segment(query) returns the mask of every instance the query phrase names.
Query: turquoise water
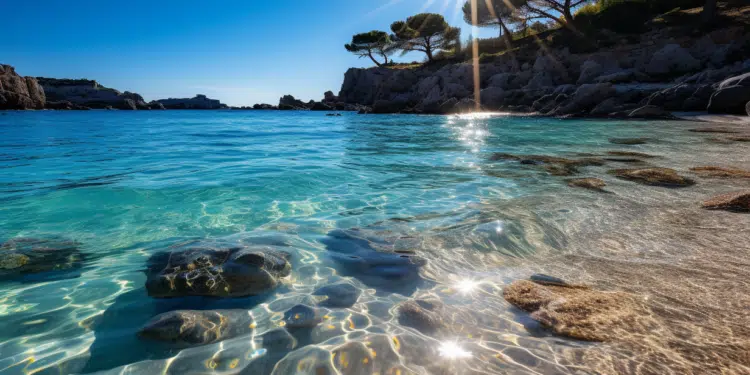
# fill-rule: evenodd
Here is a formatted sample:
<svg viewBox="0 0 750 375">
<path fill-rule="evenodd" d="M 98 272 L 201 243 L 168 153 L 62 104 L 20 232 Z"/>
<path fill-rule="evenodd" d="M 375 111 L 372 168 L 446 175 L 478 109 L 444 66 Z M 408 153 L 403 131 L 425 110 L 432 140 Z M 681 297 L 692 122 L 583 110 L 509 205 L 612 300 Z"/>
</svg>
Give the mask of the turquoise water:
<svg viewBox="0 0 750 375">
<path fill-rule="evenodd" d="M 607 176 L 607 167 L 584 167 L 580 174 L 604 178 L 618 197 L 567 187 L 564 177 L 553 176 L 538 167 L 488 160 L 493 152 L 581 157 L 618 149 L 647 152 L 666 158 L 680 153 L 669 165 L 683 171 L 697 161 L 718 157 L 730 146 L 695 144 L 703 135 L 683 131 L 695 123 L 568 121 L 500 116 L 447 117 L 439 116 L 366 116 L 347 114 L 337 118 L 309 112 L 174 111 L 154 112 L 3 112 L 0 126 L 0 242 L 17 237 L 58 238 L 78 242 L 82 261 L 60 270 L 12 276 L 0 280 L 0 373 L 89 373 L 104 371 L 121 374 L 192 373 L 266 373 L 276 364 L 276 373 L 320 373 L 330 367 L 342 373 L 454 373 L 458 372 L 569 373 L 586 369 L 555 359 L 563 350 L 584 350 L 591 345 L 554 338 L 533 327 L 503 301 L 499 292 L 503 284 L 534 271 L 533 258 L 570 252 L 580 240 L 573 236 L 594 219 L 603 232 L 618 226 L 612 208 L 634 207 L 633 201 L 698 199 L 715 187 L 703 184 L 688 192 L 648 189 Z M 146 295 L 144 268 L 149 256 L 176 243 L 194 239 L 250 243 L 282 243 L 292 255 L 292 275 L 269 295 L 225 300 L 206 298 L 156 300 Z M 180 309 L 246 309 L 259 322 L 248 335 L 190 349 L 174 348 L 138 339 L 134 333 L 157 313 Z M 401 241 L 427 261 L 416 280 L 405 282 L 373 281 L 335 261 L 325 243 L 329 232 L 335 229 L 360 228 L 390 244 Z M 314 288 L 343 280 L 363 291 L 354 307 L 328 310 L 327 320 L 306 337 L 279 346 L 259 338 L 277 328 L 283 312 L 294 304 L 308 301 Z M 466 328 L 431 337 L 399 324 L 394 306 L 407 299 L 427 295 L 441 299 L 453 311 L 450 326 Z M 651 137 L 654 141 L 642 146 L 610 145 L 609 137 Z M 364 360 L 354 343 L 383 346 L 382 354 Z M 341 363 L 341 352 L 363 361 L 356 371 Z M 491 363 L 485 359 L 500 352 L 512 360 Z M 458 339 L 462 349 L 445 346 Z M 747 155 L 737 157 L 739 165 L 747 161 Z M 621 252 L 611 257 L 631 257 Z"/>
</svg>

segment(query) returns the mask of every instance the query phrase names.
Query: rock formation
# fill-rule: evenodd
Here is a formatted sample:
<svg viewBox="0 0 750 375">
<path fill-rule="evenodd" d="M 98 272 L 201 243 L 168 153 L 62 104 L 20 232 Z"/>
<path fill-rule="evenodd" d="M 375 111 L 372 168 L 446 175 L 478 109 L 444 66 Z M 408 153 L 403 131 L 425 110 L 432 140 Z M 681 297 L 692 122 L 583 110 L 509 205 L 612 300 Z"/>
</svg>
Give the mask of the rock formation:
<svg viewBox="0 0 750 375">
<path fill-rule="evenodd" d="M 22 77 L 17 74 L 11 65 L 0 65 L 0 110 L 7 109 L 43 109 L 47 100 L 43 89 L 39 84 L 36 78 L 30 77 Z"/>
<path fill-rule="evenodd" d="M 155 100 L 159 103 L 166 109 L 199 109 L 204 110 L 225 109 L 229 107 L 219 101 L 219 100 L 207 98 L 206 95 L 199 94 L 192 98 L 174 98 Z"/>
<path fill-rule="evenodd" d="M 65 109 L 83 109 L 83 107 L 98 109 L 110 108 L 128 110 L 143 109 L 150 109 L 149 105 L 144 101 L 143 97 L 136 93 L 132 93 L 127 91 L 123 92 L 110 88 L 105 87 L 93 80 L 79 79 L 61 79 L 38 77 L 37 79 L 43 88 L 48 101 L 55 102 L 51 109 L 57 109 L 61 107 Z M 66 104 L 71 102 L 71 106 Z"/>
<path fill-rule="evenodd" d="M 291 267 L 288 261 L 289 254 L 269 247 L 251 247 L 205 244 L 196 243 L 192 245 L 184 245 L 166 252 L 156 254 L 149 259 L 146 286 L 149 296 L 163 298 L 189 296 L 236 297 L 262 294 L 274 289 L 279 283 L 278 279 L 290 275 Z"/>
<path fill-rule="evenodd" d="M 669 118 L 668 111 L 711 111 L 721 113 L 745 113 L 745 106 L 750 99 L 750 52 L 747 47 L 750 37 L 741 26 L 732 25 L 709 32 L 701 38 L 696 38 L 687 30 L 677 31 L 657 27 L 639 36 L 639 40 L 614 34 L 610 39 L 603 40 L 594 52 L 574 53 L 567 48 L 551 46 L 540 50 L 537 45 L 522 47 L 514 54 L 502 54 L 481 59 L 479 84 L 481 107 L 485 110 L 535 111 L 544 115 L 649 118 Z M 346 72 L 338 98 L 341 102 L 372 107 L 371 113 L 450 113 L 475 110 L 467 100 L 474 100 L 473 64 L 444 62 L 410 69 L 397 69 L 378 67 L 366 69 L 352 68 Z"/>
</svg>

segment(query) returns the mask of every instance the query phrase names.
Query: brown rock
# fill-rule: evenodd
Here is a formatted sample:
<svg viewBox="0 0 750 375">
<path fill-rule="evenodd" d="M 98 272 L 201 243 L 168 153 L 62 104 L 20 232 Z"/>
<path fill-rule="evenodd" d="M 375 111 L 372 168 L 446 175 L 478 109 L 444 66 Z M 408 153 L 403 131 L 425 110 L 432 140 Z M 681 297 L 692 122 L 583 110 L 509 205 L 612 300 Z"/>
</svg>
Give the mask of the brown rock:
<svg viewBox="0 0 750 375">
<path fill-rule="evenodd" d="M 689 169 L 700 177 L 709 177 L 732 178 L 750 178 L 750 171 L 743 170 L 734 168 L 728 168 L 712 166 L 703 166 L 699 167 L 696 167 Z"/>
<path fill-rule="evenodd" d="M 655 156 L 649 154 L 637 152 L 625 151 L 610 151 L 606 153 L 609 155 L 616 156 L 632 157 L 645 158 L 654 158 Z"/>
<path fill-rule="evenodd" d="M 666 168 L 643 168 L 639 169 L 620 169 L 612 170 L 608 172 L 618 178 L 635 182 L 646 185 L 654 186 L 673 187 L 685 187 L 693 185 L 694 181 L 685 177 L 681 176 L 674 170 Z"/>
<path fill-rule="evenodd" d="M 17 109 L 21 110 L 28 109 L 43 109 L 45 105 L 46 99 L 44 91 L 35 78 L 31 77 L 22 77 L 16 73 L 12 66 L 0 64 L 0 110 L 5 109 Z"/>
<path fill-rule="evenodd" d="M 503 290 L 503 296 L 508 302 L 521 309 L 531 313 L 531 317 L 550 329 L 556 334 L 589 341 L 612 341 L 646 331 L 653 326 L 649 317 L 652 313 L 644 304 L 632 295 L 620 292 L 603 292 L 581 287 L 542 285 L 525 280 L 514 282 Z"/>
<path fill-rule="evenodd" d="M 568 185 L 572 187 L 579 187 L 597 191 L 604 191 L 603 188 L 607 185 L 603 180 L 596 178 L 582 178 L 580 179 L 576 179 L 568 180 Z"/>
<path fill-rule="evenodd" d="M 705 127 L 701 128 L 696 128 L 688 130 L 691 132 L 702 133 L 713 133 L 732 134 L 739 133 L 739 131 L 730 128 L 724 127 Z"/>
<path fill-rule="evenodd" d="M 724 210 L 738 212 L 750 212 L 750 191 L 742 191 L 738 192 L 735 192 L 719 195 L 703 202 L 703 208 L 715 210 Z"/>
<path fill-rule="evenodd" d="M 728 140 L 738 142 L 750 142 L 750 135 L 740 135 L 738 136 L 731 136 L 727 138 Z"/>
<path fill-rule="evenodd" d="M 638 145 L 645 144 L 650 140 L 647 138 L 611 138 L 610 137 L 609 142 L 614 144 L 631 145 Z"/>
</svg>

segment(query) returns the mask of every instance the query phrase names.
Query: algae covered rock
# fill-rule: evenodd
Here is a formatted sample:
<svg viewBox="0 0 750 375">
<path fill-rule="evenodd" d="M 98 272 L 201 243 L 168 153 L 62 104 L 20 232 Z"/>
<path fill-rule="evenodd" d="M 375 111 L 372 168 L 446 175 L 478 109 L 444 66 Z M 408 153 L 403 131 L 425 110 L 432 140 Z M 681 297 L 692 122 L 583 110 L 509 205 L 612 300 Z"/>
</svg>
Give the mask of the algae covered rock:
<svg viewBox="0 0 750 375">
<path fill-rule="evenodd" d="M 701 177 L 731 178 L 750 178 L 750 171 L 734 168 L 730 168 L 714 166 L 702 166 L 700 167 L 696 167 L 689 169 L 694 173 Z"/>
<path fill-rule="evenodd" d="M 312 328 L 319 324 L 323 320 L 322 315 L 319 310 L 309 306 L 301 304 L 299 304 L 286 311 L 283 318 L 286 327 L 291 329 L 304 328 Z"/>
<path fill-rule="evenodd" d="M 674 170 L 667 168 L 641 168 L 637 169 L 618 169 L 609 171 L 609 173 L 620 179 L 631 181 L 646 185 L 668 187 L 685 187 L 693 185 L 694 181 L 680 175 Z"/>
<path fill-rule="evenodd" d="M 609 142 L 614 144 L 629 145 L 639 145 L 648 143 L 649 139 L 650 138 L 611 138 L 610 137 Z"/>
<path fill-rule="evenodd" d="M 251 247 L 223 245 L 216 246 L 196 244 L 193 246 L 180 246 L 173 250 L 156 254 L 150 258 L 146 286 L 149 295 L 158 298 L 193 296 L 238 297 L 263 294 L 274 289 L 278 284 L 278 279 L 290 275 L 291 267 L 288 261 L 290 254 L 267 246 L 259 246 Z"/>
<path fill-rule="evenodd" d="M 716 196 L 702 203 L 703 208 L 715 210 L 722 210 L 738 212 L 750 212 L 750 190 L 733 192 Z"/>
<path fill-rule="evenodd" d="M 352 285 L 347 283 L 338 283 L 336 284 L 326 285 L 314 291 L 313 295 L 325 297 L 318 305 L 329 307 L 335 307 L 344 308 L 353 306 L 359 298 L 361 293 L 359 289 Z"/>
<path fill-rule="evenodd" d="M 433 334 L 442 329 L 445 325 L 442 315 L 443 304 L 436 300 L 419 299 L 402 302 L 397 308 L 399 323 L 404 326 L 411 327 L 425 334 Z"/>
<path fill-rule="evenodd" d="M 623 336 L 644 332 L 652 325 L 649 319 L 650 312 L 646 306 L 633 295 L 620 292 L 604 292 L 578 286 L 554 285 L 543 285 L 525 279 L 514 282 L 503 290 L 503 296 L 506 301 L 523 310 L 531 313 L 531 317 L 550 329 L 556 334 L 582 340 L 593 341 L 607 341 L 616 340 Z"/>
<path fill-rule="evenodd" d="M 568 185 L 572 187 L 579 187 L 597 191 L 602 191 L 606 184 L 603 180 L 596 178 L 582 178 L 580 179 L 574 179 L 568 180 Z"/>
<path fill-rule="evenodd" d="M 80 243 L 59 238 L 14 238 L 0 245 L 0 277 L 60 270 L 65 270 L 80 267 L 83 260 L 83 255 L 79 250 Z"/>
<path fill-rule="evenodd" d="M 144 339 L 165 342 L 181 347 L 187 347 L 203 345 L 213 343 L 248 333 L 252 330 L 253 320 L 247 310 L 218 310 L 208 311 L 178 310 L 161 314 L 153 318 L 139 330 L 138 336 Z"/>
</svg>

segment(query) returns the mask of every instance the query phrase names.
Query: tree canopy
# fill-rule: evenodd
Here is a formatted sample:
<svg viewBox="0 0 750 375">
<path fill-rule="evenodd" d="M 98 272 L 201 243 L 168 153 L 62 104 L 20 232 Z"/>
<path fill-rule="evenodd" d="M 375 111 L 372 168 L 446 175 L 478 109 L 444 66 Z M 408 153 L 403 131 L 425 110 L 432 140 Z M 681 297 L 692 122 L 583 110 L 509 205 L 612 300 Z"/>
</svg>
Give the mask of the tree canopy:
<svg viewBox="0 0 750 375">
<path fill-rule="evenodd" d="M 500 35 L 505 41 L 507 47 L 511 49 L 512 41 L 512 34 L 509 26 L 523 21 L 518 16 L 518 9 L 526 4 L 529 0 L 476 0 L 476 26 L 483 27 L 500 27 Z M 470 24 L 474 23 L 474 15 L 472 9 L 472 0 L 467 0 L 462 9 L 465 21 Z"/>
<path fill-rule="evenodd" d="M 447 23 L 442 15 L 431 13 L 422 13 L 410 17 L 405 21 L 399 21 L 395 22 L 390 26 L 393 34 L 390 38 L 396 43 L 397 47 L 405 52 L 414 51 L 420 51 L 425 53 L 429 61 L 433 61 L 434 53 L 441 50 L 449 50 L 454 48 L 458 45 L 460 34 L 460 29 L 451 26 Z"/>
<path fill-rule="evenodd" d="M 352 42 L 345 45 L 346 50 L 360 57 L 368 57 L 378 66 L 382 65 L 373 55 L 381 55 L 384 59 L 384 64 L 389 64 L 388 56 L 393 50 L 393 42 L 390 37 L 389 34 L 383 31 L 374 30 L 369 32 L 356 34 L 352 38 Z"/>
</svg>

